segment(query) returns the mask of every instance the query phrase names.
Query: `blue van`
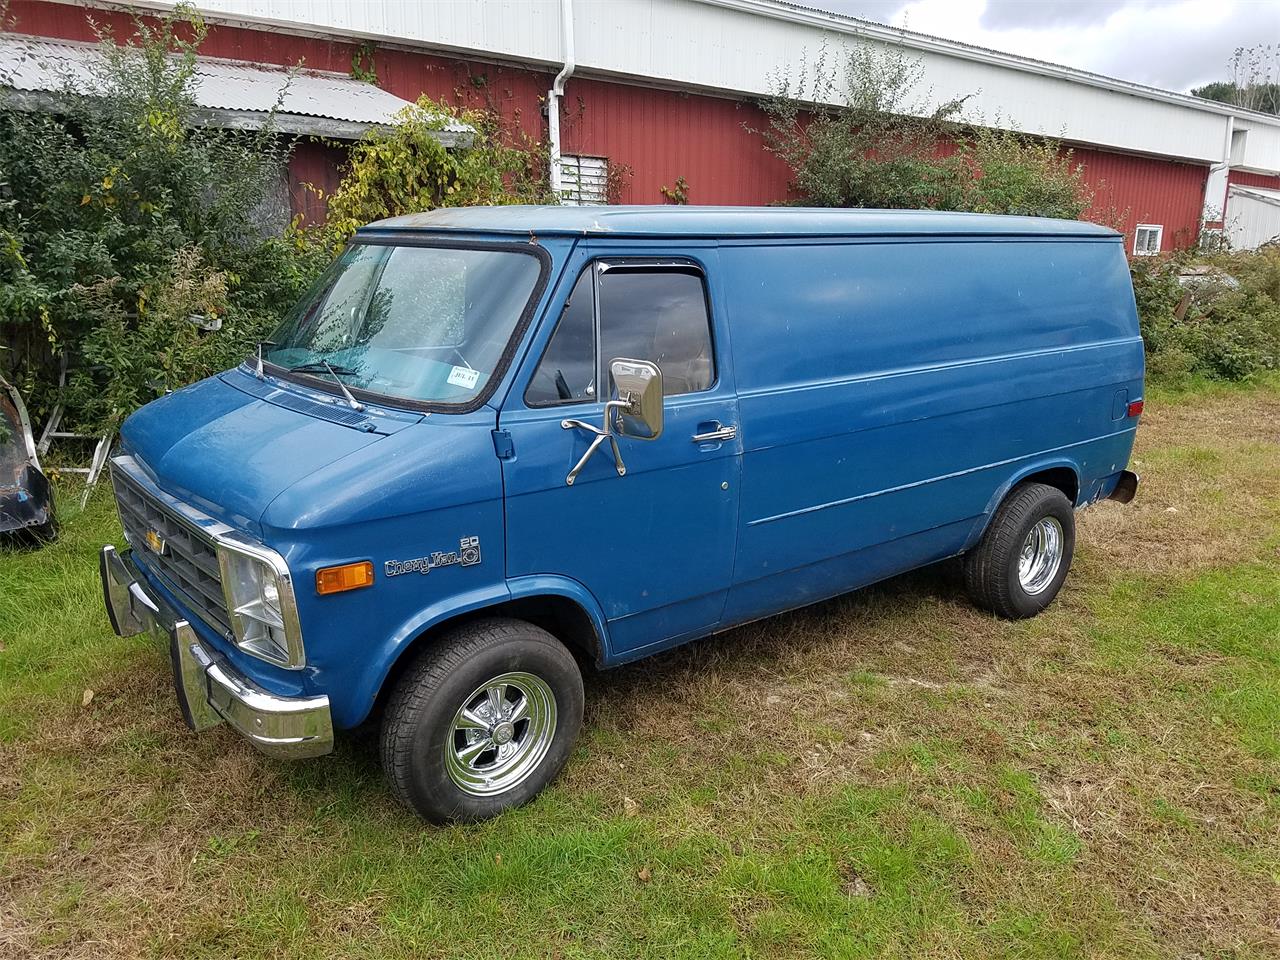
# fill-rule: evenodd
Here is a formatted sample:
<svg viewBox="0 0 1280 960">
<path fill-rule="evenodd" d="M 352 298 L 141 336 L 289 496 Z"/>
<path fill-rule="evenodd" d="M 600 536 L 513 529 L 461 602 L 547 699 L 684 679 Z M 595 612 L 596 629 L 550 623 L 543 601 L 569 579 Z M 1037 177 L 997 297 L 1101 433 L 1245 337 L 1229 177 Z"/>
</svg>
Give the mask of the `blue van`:
<svg viewBox="0 0 1280 960">
<path fill-rule="evenodd" d="M 514 206 L 441 210 L 366 226 L 257 354 L 239 367 L 152 402 L 127 420 L 111 470 L 128 550 L 102 549 L 101 572 L 110 621 L 121 636 L 148 631 L 168 644 L 182 713 L 196 731 L 226 722 L 270 756 L 305 757 L 330 752 L 335 732 L 377 718 L 389 787 L 411 809 L 431 821 L 483 819 L 533 798 L 563 767 L 582 724 L 582 663 L 608 667 L 958 555 L 974 602 L 1002 618 L 1031 617 L 1059 592 L 1074 555 L 1073 511 L 1101 498 L 1132 499 L 1138 478 L 1126 470 L 1143 397 L 1143 350 L 1121 235 L 1081 222 L 908 211 Z"/>
</svg>

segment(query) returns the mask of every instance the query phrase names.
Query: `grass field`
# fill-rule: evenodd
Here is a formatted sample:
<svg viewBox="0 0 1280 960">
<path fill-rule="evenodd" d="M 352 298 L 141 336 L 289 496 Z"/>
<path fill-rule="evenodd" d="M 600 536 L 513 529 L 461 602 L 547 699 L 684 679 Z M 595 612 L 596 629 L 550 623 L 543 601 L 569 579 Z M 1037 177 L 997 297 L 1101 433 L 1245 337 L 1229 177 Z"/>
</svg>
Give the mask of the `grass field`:
<svg viewBox="0 0 1280 960">
<path fill-rule="evenodd" d="M 565 775 L 536 803 L 482 826 L 426 828 L 388 799 L 368 734 L 342 738 L 335 756 L 292 765 L 263 758 L 224 729 L 192 736 L 177 717 L 165 654 L 141 639 L 115 639 L 101 610 L 95 551 L 119 535 L 105 484 L 81 516 L 67 509 L 62 541 L 33 555 L 0 555 L 0 956 L 367 957 L 1274 957 L 1280 954 L 1280 381 L 1259 387 L 1150 394 L 1135 458 L 1144 486 L 1133 505 L 1102 504 L 1081 515 L 1077 563 L 1059 602 L 1033 622 L 1002 623 L 971 609 L 946 569 L 925 571 L 587 680 L 587 729 Z"/>
</svg>

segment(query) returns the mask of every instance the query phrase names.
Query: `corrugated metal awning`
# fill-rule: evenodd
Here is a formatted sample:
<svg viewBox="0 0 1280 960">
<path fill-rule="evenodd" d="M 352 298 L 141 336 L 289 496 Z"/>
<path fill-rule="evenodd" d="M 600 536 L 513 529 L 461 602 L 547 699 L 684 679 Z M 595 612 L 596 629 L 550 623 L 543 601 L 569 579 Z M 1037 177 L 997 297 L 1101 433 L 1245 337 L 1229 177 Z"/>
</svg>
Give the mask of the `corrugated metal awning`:
<svg viewBox="0 0 1280 960">
<path fill-rule="evenodd" d="M 291 70 L 243 62 L 199 57 L 194 68 L 193 93 L 198 107 L 197 118 L 203 125 L 237 129 L 260 129 L 275 108 L 274 127 L 278 132 L 357 140 L 369 127 L 394 125 L 396 114 L 411 103 L 373 85 L 342 74 L 300 69 Z M 22 108 L 56 110 L 59 96 L 69 91 L 92 95 L 103 55 L 99 45 L 0 33 L 0 86 L 9 88 L 12 102 Z M 448 145 L 469 138 L 474 131 L 468 124 L 446 117 L 438 138 Z"/>
</svg>

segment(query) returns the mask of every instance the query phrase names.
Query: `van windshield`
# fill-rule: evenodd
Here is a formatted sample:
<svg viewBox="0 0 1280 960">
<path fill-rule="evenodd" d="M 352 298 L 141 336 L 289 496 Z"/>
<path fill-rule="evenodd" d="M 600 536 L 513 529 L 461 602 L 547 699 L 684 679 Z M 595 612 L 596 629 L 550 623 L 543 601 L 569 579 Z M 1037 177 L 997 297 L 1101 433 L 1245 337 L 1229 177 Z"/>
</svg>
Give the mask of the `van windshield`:
<svg viewBox="0 0 1280 960">
<path fill-rule="evenodd" d="M 332 385 L 336 376 L 354 393 L 419 403 L 462 406 L 483 395 L 536 288 L 542 266 L 536 255 L 516 250 L 358 243 L 351 245 L 292 310 L 264 348 L 263 358 L 279 371 Z"/>
</svg>

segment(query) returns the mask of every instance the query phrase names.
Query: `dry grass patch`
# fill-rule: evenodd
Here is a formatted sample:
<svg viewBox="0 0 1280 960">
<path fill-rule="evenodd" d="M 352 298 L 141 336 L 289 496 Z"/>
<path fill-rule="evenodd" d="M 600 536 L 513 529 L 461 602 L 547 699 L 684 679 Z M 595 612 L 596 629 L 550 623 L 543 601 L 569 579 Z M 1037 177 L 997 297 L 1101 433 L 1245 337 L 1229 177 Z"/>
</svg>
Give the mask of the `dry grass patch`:
<svg viewBox="0 0 1280 960">
<path fill-rule="evenodd" d="M 1265 634 L 1275 629 L 1280 577 L 1280 388 L 1150 405 L 1137 447 L 1144 487 L 1134 505 L 1101 504 L 1081 515 L 1078 566 L 1061 600 L 1036 621 L 1010 625 L 974 611 L 945 566 L 744 628 L 587 680 L 588 731 L 564 778 L 536 804 L 489 824 L 450 830 L 423 828 L 387 800 L 367 734 L 345 738 L 333 758 L 292 766 L 261 758 L 225 731 L 188 736 L 172 708 L 166 659 L 146 644 L 109 637 L 95 604 L 93 549 L 113 526 L 105 497 L 69 524 L 65 542 L 27 563 L 0 559 L 0 956 L 878 956 L 1264 956 L 1280 954 L 1280 736 L 1267 717 L 1280 708 L 1280 652 Z"/>
</svg>

